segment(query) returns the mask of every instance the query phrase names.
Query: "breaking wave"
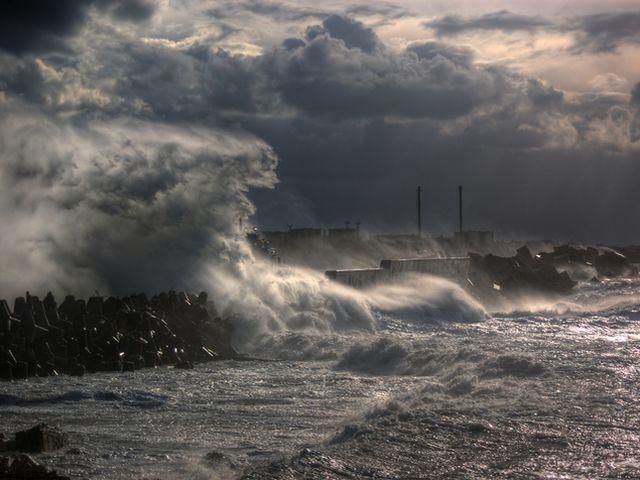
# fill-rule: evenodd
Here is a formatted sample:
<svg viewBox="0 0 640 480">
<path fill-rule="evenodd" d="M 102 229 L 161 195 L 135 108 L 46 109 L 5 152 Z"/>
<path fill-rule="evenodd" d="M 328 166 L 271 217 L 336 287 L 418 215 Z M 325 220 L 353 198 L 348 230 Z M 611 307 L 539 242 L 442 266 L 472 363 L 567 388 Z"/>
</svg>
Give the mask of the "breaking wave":
<svg viewBox="0 0 640 480">
<path fill-rule="evenodd" d="M 223 312 L 233 317 L 236 325 L 236 341 L 239 345 L 248 346 L 272 337 L 287 334 L 282 338 L 285 343 L 297 343 L 304 350 L 309 350 L 314 346 L 306 344 L 312 339 L 315 346 L 319 337 L 336 334 L 355 332 L 374 334 L 380 330 L 382 316 L 392 314 L 408 321 L 430 323 L 435 321 L 454 322 L 477 322 L 488 316 L 484 308 L 458 286 L 443 279 L 423 275 L 409 276 L 390 283 L 362 290 L 357 290 L 331 281 L 319 272 L 297 267 L 280 266 L 258 259 L 250 263 L 237 263 L 224 270 L 217 267 L 210 270 L 211 286 L 220 302 Z M 308 356 L 317 358 L 311 350 Z"/>
<path fill-rule="evenodd" d="M 524 377 L 544 374 L 547 370 L 545 366 L 526 355 L 510 354 L 491 355 L 484 351 L 472 346 L 461 349 L 454 349 L 438 346 L 434 343 L 427 344 L 399 339 L 393 336 L 386 336 L 367 343 L 357 343 L 344 352 L 335 365 L 336 369 L 376 375 L 394 375 L 433 376 L 446 384 L 456 378 L 467 376 L 476 379 L 505 377 Z"/>
</svg>

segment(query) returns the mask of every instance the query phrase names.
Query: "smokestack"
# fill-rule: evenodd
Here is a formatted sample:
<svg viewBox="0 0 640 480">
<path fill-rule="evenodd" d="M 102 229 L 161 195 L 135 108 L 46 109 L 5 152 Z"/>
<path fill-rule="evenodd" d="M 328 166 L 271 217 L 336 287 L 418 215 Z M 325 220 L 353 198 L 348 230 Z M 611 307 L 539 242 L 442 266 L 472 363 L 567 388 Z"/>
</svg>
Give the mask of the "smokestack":
<svg viewBox="0 0 640 480">
<path fill-rule="evenodd" d="M 463 231 L 463 187 L 461 184 L 459 187 L 458 185 L 459 201 L 459 230 L 461 234 Z"/>
<path fill-rule="evenodd" d="M 421 210 L 421 186 L 417 186 L 417 216 L 418 234 L 420 238 L 422 235 L 422 231 Z"/>
</svg>

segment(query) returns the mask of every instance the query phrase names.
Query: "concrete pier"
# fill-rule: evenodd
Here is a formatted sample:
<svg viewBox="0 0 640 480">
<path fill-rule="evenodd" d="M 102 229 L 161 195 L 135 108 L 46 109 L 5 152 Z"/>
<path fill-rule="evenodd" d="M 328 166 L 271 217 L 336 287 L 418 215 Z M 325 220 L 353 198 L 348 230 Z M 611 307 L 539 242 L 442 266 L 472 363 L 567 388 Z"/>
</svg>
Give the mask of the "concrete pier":
<svg viewBox="0 0 640 480">
<path fill-rule="evenodd" d="M 368 268 L 364 269 L 348 269 L 330 270 L 325 272 L 325 275 L 329 278 L 340 283 L 356 288 L 362 288 L 381 282 L 389 280 L 390 276 L 388 271 L 382 268 Z"/>
<path fill-rule="evenodd" d="M 466 282 L 470 263 L 469 257 L 447 257 L 443 258 L 425 258 L 391 259 L 382 260 L 379 268 L 353 269 L 329 270 L 324 273 L 327 277 L 340 283 L 356 288 L 362 288 L 393 279 L 405 274 L 419 273 L 437 276 L 461 283 Z"/>
<path fill-rule="evenodd" d="M 392 278 L 404 273 L 422 273 L 446 278 L 457 281 L 466 280 L 470 263 L 469 257 L 447 257 L 443 258 L 418 258 L 381 260 L 380 267 L 388 271 Z"/>
</svg>

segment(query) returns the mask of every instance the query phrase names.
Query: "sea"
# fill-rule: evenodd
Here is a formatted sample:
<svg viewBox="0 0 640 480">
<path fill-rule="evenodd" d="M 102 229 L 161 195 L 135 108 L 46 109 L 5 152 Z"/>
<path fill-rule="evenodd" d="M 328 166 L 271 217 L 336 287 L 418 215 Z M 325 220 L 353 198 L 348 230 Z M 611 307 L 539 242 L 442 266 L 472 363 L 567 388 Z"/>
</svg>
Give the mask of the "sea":
<svg viewBox="0 0 640 480">
<path fill-rule="evenodd" d="M 455 302 L 465 302 L 454 287 L 445 295 L 447 307 L 390 301 L 403 295 L 391 290 L 369 303 L 371 320 L 364 328 L 361 321 L 350 328 L 348 318 L 337 328 L 281 328 L 261 333 L 260 340 L 244 346 L 251 359 L 198 364 L 192 371 L 165 367 L 118 374 L 100 373 L 82 377 L 56 376 L 0 384 L 0 429 L 6 436 L 41 422 L 60 427 L 69 435 L 69 445 L 62 450 L 36 455 L 37 460 L 74 479 L 598 479 L 639 479 L 640 471 L 640 281 L 634 278 L 580 283 L 570 298 L 538 299 L 495 310 L 479 306 L 456 308 Z"/>
</svg>

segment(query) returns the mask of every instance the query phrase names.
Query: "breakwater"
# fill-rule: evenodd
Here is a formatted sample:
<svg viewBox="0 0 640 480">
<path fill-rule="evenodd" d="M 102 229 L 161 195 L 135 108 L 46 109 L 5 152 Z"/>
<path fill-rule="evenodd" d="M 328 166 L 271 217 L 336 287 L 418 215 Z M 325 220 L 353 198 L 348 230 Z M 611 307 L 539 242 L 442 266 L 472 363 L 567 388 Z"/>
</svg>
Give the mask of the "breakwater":
<svg viewBox="0 0 640 480">
<path fill-rule="evenodd" d="M 325 275 L 329 278 L 340 283 L 356 288 L 361 288 L 386 281 L 404 274 L 419 273 L 443 277 L 461 283 L 466 281 L 469 269 L 470 261 L 469 257 L 444 257 L 440 258 L 425 258 L 391 259 L 382 260 L 379 268 L 349 269 L 326 270 Z"/>
<path fill-rule="evenodd" d="M 118 372 L 169 364 L 188 369 L 195 362 L 238 357 L 231 344 L 232 325 L 218 316 L 215 306 L 204 291 L 198 295 L 171 291 L 148 298 L 144 293 L 121 298 L 94 296 L 85 301 L 68 295 L 59 306 L 51 292 L 42 300 L 28 293 L 23 297 L 16 298 L 11 311 L 6 300 L 0 300 L 0 379 L 7 380 L 60 374 L 81 375 L 87 372 L 106 371 Z"/>
</svg>

